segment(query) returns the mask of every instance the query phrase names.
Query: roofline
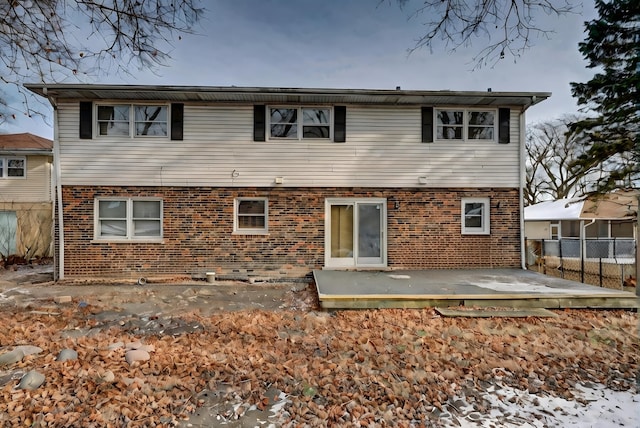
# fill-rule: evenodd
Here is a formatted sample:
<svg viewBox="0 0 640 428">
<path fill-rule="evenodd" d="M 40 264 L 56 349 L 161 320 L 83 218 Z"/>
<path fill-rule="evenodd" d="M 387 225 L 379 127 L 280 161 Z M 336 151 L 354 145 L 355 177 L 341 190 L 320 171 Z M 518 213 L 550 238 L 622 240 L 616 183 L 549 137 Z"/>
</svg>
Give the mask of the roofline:
<svg viewBox="0 0 640 428">
<path fill-rule="evenodd" d="M 262 87 L 212 86 L 183 86 L 149 85 L 65 84 L 27 83 L 23 86 L 33 92 L 44 97 L 57 97 L 64 98 L 64 92 L 83 92 L 90 93 L 99 91 L 116 92 L 169 93 L 179 93 L 185 95 L 193 94 L 191 98 L 195 101 L 202 100 L 197 94 L 210 93 L 223 93 L 229 96 L 236 95 L 245 97 L 249 95 L 269 95 L 314 96 L 322 95 L 326 96 L 361 97 L 395 96 L 401 99 L 436 97 L 480 97 L 497 101 L 503 98 L 526 98 L 527 102 L 517 103 L 526 109 L 550 97 L 551 92 L 512 92 L 429 90 L 371 89 L 304 88 Z M 420 100 L 406 104 L 421 104 Z"/>
<path fill-rule="evenodd" d="M 0 149 L 0 154 L 7 155 L 17 156 L 30 155 L 42 155 L 53 156 L 53 149 L 6 149 Z"/>
</svg>

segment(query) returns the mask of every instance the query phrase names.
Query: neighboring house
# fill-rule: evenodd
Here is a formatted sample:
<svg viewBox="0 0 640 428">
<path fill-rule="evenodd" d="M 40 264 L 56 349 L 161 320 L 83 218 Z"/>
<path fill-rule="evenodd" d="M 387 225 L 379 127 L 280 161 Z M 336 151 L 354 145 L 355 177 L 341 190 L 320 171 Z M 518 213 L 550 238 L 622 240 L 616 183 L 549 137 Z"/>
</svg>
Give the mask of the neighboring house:
<svg viewBox="0 0 640 428">
<path fill-rule="evenodd" d="M 639 191 L 633 190 L 618 190 L 608 194 L 548 201 L 525 207 L 524 211 L 525 219 L 525 238 L 530 239 L 550 239 L 555 240 L 565 238 L 635 238 L 635 220 L 637 215 Z"/>
<path fill-rule="evenodd" d="M 396 269 L 522 267 L 524 263 L 521 202 L 525 109 L 549 97 L 550 93 L 528 93 L 378 90 L 30 84 L 26 87 L 54 104 L 59 200 L 59 277 L 99 275 L 145 277 L 216 272 L 218 276 L 305 277 L 314 269 Z"/>
<path fill-rule="evenodd" d="M 624 253 L 627 258 L 633 253 L 633 246 L 636 235 L 636 219 L 637 215 L 639 191 L 635 190 L 618 190 L 607 194 L 548 201 L 525 207 L 524 211 L 525 221 L 525 237 L 529 240 L 538 240 L 567 241 L 562 247 L 565 257 L 576 257 L 580 255 L 581 241 L 590 240 L 611 240 L 606 246 L 592 246 L 594 252 L 605 252 L 607 256 L 617 253 Z M 614 240 L 619 240 L 619 245 L 614 245 Z"/>
<path fill-rule="evenodd" d="M 0 257 L 6 257 L 10 255 L 17 255 L 27 259 L 52 255 L 52 164 L 53 160 L 52 141 L 29 133 L 20 134 L 0 134 Z"/>
</svg>

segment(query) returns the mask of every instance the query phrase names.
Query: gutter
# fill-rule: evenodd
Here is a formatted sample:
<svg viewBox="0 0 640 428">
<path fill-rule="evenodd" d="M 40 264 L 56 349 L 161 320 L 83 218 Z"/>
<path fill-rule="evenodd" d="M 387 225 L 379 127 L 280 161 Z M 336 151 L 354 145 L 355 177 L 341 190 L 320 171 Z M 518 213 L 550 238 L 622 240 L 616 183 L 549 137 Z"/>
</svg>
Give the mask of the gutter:
<svg viewBox="0 0 640 428">
<path fill-rule="evenodd" d="M 18 149 L 9 149 L 5 150 L 0 150 L 0 154 L 4 155 L 13 156 L 22 156 L 37 155 L 52 156 L 54 151 L 50 150 L 32 150 L 22 149 L 24 150 Z"/>
</svg>

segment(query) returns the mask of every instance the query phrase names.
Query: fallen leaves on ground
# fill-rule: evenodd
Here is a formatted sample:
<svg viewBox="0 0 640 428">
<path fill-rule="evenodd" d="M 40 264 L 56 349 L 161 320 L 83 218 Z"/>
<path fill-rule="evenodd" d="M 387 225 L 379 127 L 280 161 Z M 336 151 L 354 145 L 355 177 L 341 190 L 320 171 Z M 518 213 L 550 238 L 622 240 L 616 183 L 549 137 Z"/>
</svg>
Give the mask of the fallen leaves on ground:
<svg viewBox="0 0 640 428">
<path fill-rule="evenodd" d="M 198 407 L 198 394 L 205 389 L 222 390 L 262 409 L 267 389 L 276 388 L 287 394 L 289 400 L 280 422 L 284 426 L 310 425 L 403 426 L 427 421 L 460 390 L 481 390 L 496 379 L 519 389 L 554 394 L 570 399 L 572 387 L 578 382 L 600 383 L 615 389 L 631 389 L 639 369 L 640 347 L 637 334 L 637 313 L 625 311 L 557 310 L 558 318 L 442 318 L 433 309 L 411 310 L 394 309 L 332 312 L 258 311 L 225 312 L 204 318 L 192 313 L 181 316 L 181 322 L 194 322 L 204 328 L 178 335 L 132 334 L 123 327 L 96 328 L 95 307 L 76 307 L 53 315 L 35 310 L 3 310 L 0 314 L 0 354 L 20 345 L 33 345 L 44 349 L 40 354 L 26 356 L 21 362 L 0 368 L 0 378 L 7 382 L 0 385 L 0 424 L 10 426 L 127 426 L 174 426 Z M 113 344 L 138 343 L 151 346 L 150 359 L 129 364 L 125 359 L 126 347 Z M 45 384 L 33 391 L 16 389 L 19 375 L 35 369 L 45 375 Z M 78 360 L 56 362 L 56 354 L 66 348 L 77 350 Z M 94 328 L 88 334 L 74 335 L 68 332 Z M 476 402 L 477 411 L 482 412 L 484 403 Z"/>
</svg>

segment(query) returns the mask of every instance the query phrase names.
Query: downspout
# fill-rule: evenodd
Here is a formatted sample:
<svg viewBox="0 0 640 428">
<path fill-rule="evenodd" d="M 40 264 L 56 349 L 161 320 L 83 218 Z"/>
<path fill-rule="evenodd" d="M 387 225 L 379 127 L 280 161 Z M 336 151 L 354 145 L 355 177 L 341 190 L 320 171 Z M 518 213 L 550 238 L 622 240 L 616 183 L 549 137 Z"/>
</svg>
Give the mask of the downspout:
<svg viewBox="0 0 640 428">
<path fill-rule="evenodd" d="M 520 114 L 520 174 L 519 197 L 519 211 L 520 233 L 520 246 L 521 268 L 526 271 L 526 254 L 524 230 L 524 189 L 526 177 L 526 155 L 525 157 L 526 149 L 525 145 L 526 143 L 525 107 Z"/>
<path fill-rule="evenodd" d="M 57 210 L 58 214 L 57 218 L 58 224 L 58 262 L 57 269 L 54 270 L 54 280 L 59 280 L 64 279 L 64 233 L 63 210 L 63 205 L 61 183 L 60 152 L 59 140 L 58 111 L 57 104 L 54 98 L 47 95 L 47 88 L 44 86 L 43 91 L 53 108 L 54 122 L 53 150 L 54 160 L 54 165 L 56 197 Z"/>
</svg>

